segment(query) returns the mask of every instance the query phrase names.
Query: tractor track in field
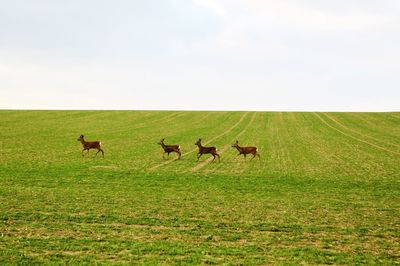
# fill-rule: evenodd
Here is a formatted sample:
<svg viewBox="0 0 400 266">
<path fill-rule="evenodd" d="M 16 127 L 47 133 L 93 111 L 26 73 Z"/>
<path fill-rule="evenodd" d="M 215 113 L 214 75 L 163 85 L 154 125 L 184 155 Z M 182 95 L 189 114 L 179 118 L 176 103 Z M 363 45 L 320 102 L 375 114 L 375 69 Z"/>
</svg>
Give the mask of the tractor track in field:
<svg viewBox="0 0 400 266">
<path fill-rule="evenodd" d="M 182 111 L 178 111 L 159 118 L 153 118 L 150 120 L 146 122 L 134 123 L 127 123 L 126 125 L 118 127 L 118 128 L 113 127 L 112 133 L 114 134 L 117 133 L 131 131 L 145 128 L 150 127 L 163 123 L 176 120 L 179 117 L 181 117 L 187 114 L 189 112 Z M 102 146 L 106 147 L 108 143 L 112 143 L 112 139 L 107 141 L 102 141 Z M 202 120 L 211 114 L 205 114 L 201 116 L 199 120 Z M 103 130 L 98 132 L 102 133 L 109 131 L 107 130 Z M 146 117 L 150 115 L 146 115 L 141 118 Z"/>
<path fill-rule="evenodd" d="M 273 160 L 275 168 L 270 168 L 281 173 L 289 174 L 290 170 L 293 165 L 292 160 L 289 155 L 288 149 L 285 143 L 285 139 L 282 139 L 282 135 L 285 134 L 283 124 L 284 124 L 283 117 L 283 112 L 276 112 L 270 116 L 267 122 L 267 132 L 269 132 L 269 137 L 271 141 L 269 145 L 270 153 L 268 157 Z M 286 136 L 288 133 L 286 131 Z M 266 167 L 271 167 L 271 163 L 270 166 Z M 290 138 L 287 139 L 290 140 Z"/>
<path fill-rule="evenodd" d="M 196 124 L 199 124 L 213 114 L 212 112 L 208 112 L 207 114 L 203 115 L 200 119 L 196 120 Z"/>
<path fill-rule="evenodd" d="M 235 123 L 232 127 L 226 130 L 220 134 L 212 138 L 203 144 L 205 144 L 206 145 L 211 142 L 227 134 L 239 125 L 248 114 L 247 112 L 240 117 L 239 121 Z M 168 165 L 174 161 L 178 160 L 177 158 L 173 158 L 162 163 L 156 165 L 148 169 L 149 171 L 154 170 L 162 166 Z M 181 155 L 181 157 L 183 157 L 194 152 L 198 150 L 199 149 L 195 148 Z"/>
<path fill-rule="evenodd" d="M 340 165 L 344 165 L 345 167 L 344 171 L 348 174 L 350 175 L 355 174 L 355 176 L 358 172 L 342 158 L 341 157 L 327 151 L 327 146 L 322 145 L 321 142 L 316 141 L 311 135 L 309 130 L 304 127 L 297 127 L 297 129 L 299 133 L 302 137 L 300 138 L 305 142 L 303 143 L 308 143 L 313 149 L 318 154 L 323 158 L 324 158 L 331 163 L 335 165 L 339 164 Z M 290 113 L 291 119 L 296 119 L 293 114 L 294 113 Z"/>
<path fill-rule="evenodd" d="M 340 153 L 337 155 L 333 155 L 334 157 L 339 159 L 340 160 L 341 160 L 343 165 L 349 165 L 348 169 L 350 170 L 349 173 L 350 174 L 356 177 L 360 176 L 360 165 L 361 161 L 367 159 L 368 157 L 368 164 L 370 165 L 374 165 L 375 170 L 376 169 L 380 169 L 383 167 L 378 163 L 376 162 L 376 158 L 371 151 L 365 150 L 359 150 L 359 152 L 363 154 L 364 158 L 360 161 L 357 157 L 346 157 L 344 153 Z M 342 132 L 339 133 L 343 134 Z"/>
<path fill-rule="evenodd" d="M 399 148 L 400 146 L 400 145 L 395 144 L 383 141 L 379 139 L 377 139 L 373 137 L 359 132 L 353 129 L 348 127 L 337 120 L 330 115 L 329 115 L 326 113 L 324 113 L 324 115 L 337 124 L 343 128 L 354 133 L 364 137 L 367 138 L 368 138 L 377 142 L 379 142 L 385 145 L 392 146 Z"/>
<path fill-rule="evenodd" d="M 191 172 L 195 172 L 199 170 L 212 161 L 213 157 L 211 157 L 205 160 L 206 161 L 201 162 L 191 169 Z M 255 112 L 251 118 L 250 121 L 242 131 L 237 135 L 233 139 L 233 140 L 237 139 L 243 134 L 244 134 L 249 127 L 253 122 L 257 113 Z M 224 153 L 230 146 L 230 144 L 225 144 L 219 153 L 220 155 Z"/>
<path fill-rule="evenodd" d="M 171 114 L 161 118 L 152 120 L 148 122 L 143 122 L 139 124 L 141 126 L 137 126 L 131 129 L 138 129 L 145 128 L 149 126 L 149 122 L 152 124 L 156 124 L 165 123 L 175 119 L 184 115 L 186 114 L 183 112 L 177 112 L 172 114 Z"/>
<path fill-rule="evenodd" d="M 270 127 L 271 129 L 271 115 L 269 112 L 267 115 L 267 121 L 263 125 L 260 130 L 260 132 L 265 132 L 266 136 Z M 264 162 L 267 162 L 267 160 L 266 158 L 259 161 L 261 165 L 257 172 L 257 174 L 261 174 L 265 169 L 269 167 L 269 165 Z M 267 152 L 268 149 L 267 147 L 268 145 L 269 144 L 264 144 L 264 147 Z M 265 151 L 264 156 L 267 157 L 267 155 Z M 264 120 L 266 118 L 263 118 L 263 122 Z"/>
<path fill-rule="evenodd" d="M 394 133 L 393 135 L 393 128 L 391 128 L 386 126 L 384 127 L 380 126 L 378 130 L 378 128 L 376 128 L 377 125 L 375 121 L 372 121 L 362 115 L 365 115 L 361 113 L 353 114 L 355 113 L 349 113 L 350 116 L 354 119 L 356 119 L 363 122 L 366 126 L 373 128 L 374 131 L 380 135 L 383 132 L 377 131 L 380 129 L 381 130 L 383 129 L 386 134 L 390 131 L 388 136 L 391 138 L 398 138 L 398 134 Z"/>
<path fill-rule="evenodd" d="M 235 153 L 238 151 L 234 148 L 235 154 L 230 157 L 231 159 L 234 163 L 233 165 L 229 167 L 231 172 L 233 172 L 237 174 L 240 174 L 247 171 L 250 167 L 250 165 L 254 165 L 249 163 L 252 159 L 251 158 L 249 162 L 247 159 L 242 160 L 242 156 L 237 156 L 239 155 Z M 252 128 L 251 132 L 254 134 L 258 135 L 258 133 L 263 131 L 259 128 L 261 128 L 262 124 L 259 119 L 263 119 L 263 117 L 262 113 L 257 113 L 253 122 L 251 123 L 256 123 L 255 127 Z M 257 168 L 257 173 L 258 173 L 263 170 L 261 162 L 262 158 L 261 160 L 260 150 L 258 150 L 260 157 L 253 159 L 258 163 L 260 163 L 260 167 Z M 256 143 L 251 143 L 256 145 L 255 146 L 259 148 L 260 144 L 257 140 Z M 218 170 L 223 167 L 218 166 Z M 257 139 L 257 136 L 253 138 Z M 248 133 L 246 136 L 248 137 Z"/>
<path fill-rule="evenodd" d="M 286 145 L 283 138 L 282 137 L 284 133 L 289 141 L 289 138 L 290 140 L 289 133 L 287 127 L 283 126 L 285 125 L 284 116 L 283 118 L 284 113 L 281 112 L 277 113 L 277 114 L 280 127 L 277 126 L 277 130 L 278 128 L 280 129 L 275 131 L 277 131 L 277 141 L 279 145 L 281 153 L 281 157 L 285 167 L 284 170 L 286 174 L 289 174 L 291 168 L 293 168 L 293 160 L 291 156 L 289 155 L 291 154 L 287 144 Z"/>
<path fill-rule="evenodd" d="M 369 145 L 370 146 L 375 148 L 381 150 L 400 156 L 400 153 L 395 151 L 393 151 L 375 144 L 362 139 L 351 135 L 331 125 L 318 114 L 316 113 L 312 113 L 316 116 L 327 126 L 332 129 L 342 134 L 343 135 L 358 141 Z"/>
<path fill-rule="evenodd" d="M 113 127 L 112 133 L 123 132 L 129 130 L 133 130 L 145 128 L 149 126 L 153 125 L 157 123 L 168 121 L 175 119 L 177 116 L 181 116 L 185 113 L 181 111 L 179 112 L 175 112 L 166 116 L 164 116 L 160 118 L 153 118 L 147 121 L 136 123 L 135 122 L 135 121 L 125 123 L 124 125 L 117 127 Z M 99 130 L 95 132 L 101 133 L 104 133 L 109 131 L 106 129 L 102 129 L 104 130 Z M 137 118 L 142 119 L 151 115 L 147 114 L 141 117 Z"/>
</svg>

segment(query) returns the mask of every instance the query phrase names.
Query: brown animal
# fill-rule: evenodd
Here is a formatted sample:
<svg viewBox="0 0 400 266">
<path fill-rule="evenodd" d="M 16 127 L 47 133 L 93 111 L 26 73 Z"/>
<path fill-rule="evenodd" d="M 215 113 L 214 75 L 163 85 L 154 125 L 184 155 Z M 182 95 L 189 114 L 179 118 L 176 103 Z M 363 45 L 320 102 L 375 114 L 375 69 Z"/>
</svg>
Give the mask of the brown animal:
<svg viewBox="0 0 400 266">
<path fill-rule="evenodd" d="M 89 150 L 92 149 L 96 149 L 98 150 L 96 154 L 96 157 L 98 153 L 101 152 L 104 159 L 104 152 L 101 148 L 101 142 L 99 141 L 92 141 L 86 142 L 84 139 L 84 135 L 79 135 L 81 136 L 77 139 L 82 143 L 83 148 L 82 152 L 82 156 L 84 156 L 84 151 L 87 150 L 87 154 L 89 155 Z"/>
<path fill-rule="evenodd" d="M 244 155 L 244 157 L 245 159 L 247 154 L 252 154 L 253 156 L 251 160 L 255 158 L 254 157 L 258 156 L 259 160 L 260 159 L 260 155 L 258 154 L 257 147 L 251 147 L 253 146 L 247 147 L 240 147 L 238 143 L 238 141 L 236 141 L 236 143 L 231 147 L 237 148 L 237 149 L 239 152 L 238 156 L 242 154 Z"/>
<path fill-rule="evenodd" d="M 177 158 L 179 159 L 181 158 L 181 154 L 180 147 L 179 145 L 168 145 L 164 144 L 164 139 L 163 139 L 157 144 L 161 145 L 164 151 L 163 155 L 163 159 L 166 152 L 167 153 L 169 158 L 169 154 L 172 152 L 173 152 L 177 153 L 179 157 Z"/>
<path fill-rule="evenodd" d="M 220 156 L 217 152 L 217 148 L 215 147 L 206 147 L 202 146 L 201 141 L 201 139 L 200 139 L 194 144 L 198 146 L 199 150 L 197 156 L 197 161 L 198 161 L 200 157 L 204 154 L 211 154 L 213 156 L 213 160 L 211 161 L 214 161 L 216 157 L 218 157 L 218 161 L 220 161 Z"/>
</svg>

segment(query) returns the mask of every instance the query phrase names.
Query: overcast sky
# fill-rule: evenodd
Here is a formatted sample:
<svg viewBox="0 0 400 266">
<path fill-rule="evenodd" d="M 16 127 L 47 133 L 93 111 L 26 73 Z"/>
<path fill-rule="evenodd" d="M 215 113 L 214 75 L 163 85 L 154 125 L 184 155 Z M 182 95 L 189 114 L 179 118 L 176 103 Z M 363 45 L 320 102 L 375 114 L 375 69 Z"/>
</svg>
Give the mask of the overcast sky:
<svg viewBox="0 0 400 266">
<path fill-rule="evenodd" d="M 0 109 L 140 109 L 227 110 L 390 111 L 400 111 L 400 0 L 176 0 L 112 0 L 107 1 L 93 0 L 60 1 L 52 0 L 0 0 Z"/>
</svg>

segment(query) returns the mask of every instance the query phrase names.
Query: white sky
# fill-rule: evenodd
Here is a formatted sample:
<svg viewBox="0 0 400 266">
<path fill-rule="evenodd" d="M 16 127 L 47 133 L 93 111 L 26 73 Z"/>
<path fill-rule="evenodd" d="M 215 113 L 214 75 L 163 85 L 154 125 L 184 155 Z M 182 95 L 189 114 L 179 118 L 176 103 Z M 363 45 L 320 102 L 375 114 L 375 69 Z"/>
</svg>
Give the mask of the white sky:
<svg viewBox="0 0 400 266">
<path fill-rule="evenodd" d="M 125 109 L 212 110 L 375 111 L 400 111 L 400 0 L 190 0 L 150 0 L 146 1 L 112 0 L 107 1 L 93 0 L 58 1 L 54 0 L 0 0 L 0 109 Z"/>
</svg>

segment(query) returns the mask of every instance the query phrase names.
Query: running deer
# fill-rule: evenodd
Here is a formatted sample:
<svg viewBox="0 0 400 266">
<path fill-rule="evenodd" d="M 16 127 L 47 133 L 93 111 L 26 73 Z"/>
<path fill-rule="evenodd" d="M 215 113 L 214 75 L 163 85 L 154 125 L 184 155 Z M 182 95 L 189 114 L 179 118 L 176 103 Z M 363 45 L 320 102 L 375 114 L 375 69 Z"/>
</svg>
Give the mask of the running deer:
<svg viewBox="0 0 400 266">
<path fill-rule="evenodd" d="M 87 154 L 89 155 L 89 150 L 92 149 L 96 149 L 98 150 L 96 154 L 96 157 L 98 153 L 101 152 L 104 159 L 104 152 L 101 148 L 101 142 L 99 141 L 90 141 L 88 142 L 84 140 L 84 135 L 79 135 L 81 136 L 77 139 L 82 143 L 83 148 L 82 152 L 82 156 L 84 156 L 84 151 L 87 150 Z"/>
<path fill-rule="evenodd" d="M 211 161 L 214 161 L 216 157 L 218 157 L 218 161 L 220 161 L 220 156 L 217 152 L 217 148 L 215 147 L 206 147 L 202 146 L 201 141 L 201 139 L 200 139 L 194 144 L 198 146 L 199 150 L 197 156 L 197 161 L 199 161 L 199 158 L 204 154 L 211 154 L 213 156 L 213 160 Z"/>
<path fill-rule="evenodd" d="M 180 145 L 168 145 L 164 144 L 164 139 L 163 139 L 157 144 L 161 145 L 164 151 L 163 155 L 163 159 L 166 152 L 167 153 L 169 158 L 169 154 L 172 152 L 174 152 L 178 154 L 179 155 L 178 159 L 182 158 L 181 157 Z"/>
<path fill-rule="evenodd" d="M 255 155 L 256 157 L 257 155 L 260 160 L 260 156 L 257 151 L 257 147 L 240 147 L 237 140 L 236 142 L 232 147 L 236 148 L 239 152 L 238 156 L 242 154 L 244 155 L 244 157 L 245 159 L 247 154 L 252 154 L 253 156 L 251 160 L 254 159 Z"/>
</svg>

